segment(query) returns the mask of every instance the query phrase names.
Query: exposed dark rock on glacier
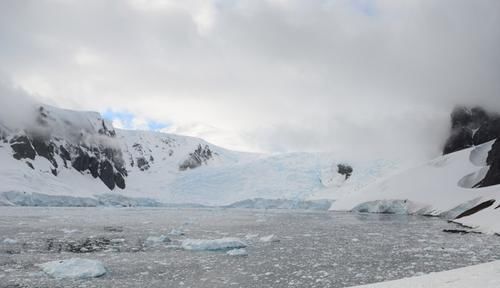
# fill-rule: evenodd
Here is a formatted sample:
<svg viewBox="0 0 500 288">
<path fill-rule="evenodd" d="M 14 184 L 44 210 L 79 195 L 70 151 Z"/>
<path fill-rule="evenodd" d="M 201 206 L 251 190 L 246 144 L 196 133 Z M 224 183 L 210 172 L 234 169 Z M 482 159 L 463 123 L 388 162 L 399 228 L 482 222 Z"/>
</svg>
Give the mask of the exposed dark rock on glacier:
<svg viewBox="0 0 500 288">
<path fill-rule="evenodd" d="M 353 171 L 353 167 L 347 164 L 338 164 L 337 166 L 338 170 L 337 172 L 342 175 L 344 175 L 346 180 L 352 175 Z"/>
<path fill-rule="evenodd" d="M 500 184 L 500 140 L 497 139 L 495 143 L 492 145 L 492 149 L 488 152 L 487 163 L 490 167 L 484 179 L 479 182 L 475 187 L 485 187 Z"/>
<path fill-rule="evenodd" d="M 28 161 L 26 161 L 26 163 L 30 168 L 34 170 L 35 169 L 32 163 Z"/>
<path fill-rule="evenodd" d="M 107 187 L 112 191 L 115 187 L 115 181 L 114 170 L 112 165 L 109 161 L 105 161 L 100 163 L 99 172 L 99 177 Z"/>
<path fill-rule="evenodd" d="M 125 189 L 126 185 L 124 177 L 119 173 L 115 173 L 114 176 L 114 180 L 117 187 L 121 189 Z"/>
<path fill-rule="evenodd" d="M 23 136 L 16 136 L 11 139 L 10 142 L 11 147 L 14 152 L 13 157 L 18 160 L 23 159 L 29 159 L 34 160 L 36 155 L 36 152 L 31 143 L 30 139 L 26 136 L 22 135 Z"/>
<path fill-rule="evenodd" d="M 137 164 L 138 168 L 142 171 L 148 170 L 150 167 L 149 162 L 143 157 L 138 157 L 137 160 Z"/>
<path fill-rule="evenodd" d="M 459 219 L 476 213 L 480 211 L 489 207 L 495 203 L 495 200 L 492 199 L 481 203 L 465 211 L 458 215 L 455 219 Z"/>
<path fill-rule="evenodd" d="M 39 156 L 43 157 L 49 160 L 54 167 L 58 169 L 58 164 L 54 157 L 56 153 L 57 146 L 49 140 L 45 140 L 40 138 L 32 138 L 31 141 L 32 145 Z"/>
<path fill-rule="evenodd" d="M 487 122 L 478 129 L 474 135 L 473 140 L 474 145 L 479 145 L 495 139 L 500 137 L 500 117 Z"/>
<path fill-rule="evenodd" d="M 465 127 L 461 127 L 453 130 L 451 135 L 448 139 L 445 145 L 443 153 L 447 154 L 461 150 L 473 146 L 473 133 L 471 129 Z"/>
<path fill-rule="evenodd" d="M 57 145 L 53 142 L 58 139 L 46 138 L 41 136 L 23 135 L 14 135 L 10 141 L 10 145 L 13 151 L 13 157 L 19 160 L 24 159 L 29 159 L 34 160 L 37 155 L 47 159 L 52 165 L 51 172 L 54 176 L 58 175 L 59 164 L 57 159 L 64 162 L 64 167 L 68 168 L 68 162 L 70 162 L 72 167 L 76 170 L 82 172 L 89 171 L 94 178 L 100 178 L 107 187 L 112 190 L 116 186 L 122 189 L 125 187 L 125 177 L 128 173 L 124 167 L 121 151 L 107 147 L 99 146 L 88 147 L 83 144 L 78 145 L 74 144 Z M 103 133 L 111 133 L 110 130 L 103 130 Z M 28 165 L 34 169 L 33 165 L 30 161 Z M 61 158 L 56 158 L 57 155 Z"/>
<path fill-rule="evenodd" d="M 475 231 L 471 231 L 460 229 L 443 229 L 442 231 L 446 233 L 459 234 L 463 235 L 467 234 L 472 233 L 480 234 L 480 232 Z"/>
<path fill-rule="evenodd" d="M 190 153 L 188 159 L 187 159 L 179 165 L 179 170 L 183 171 L 189 169 L 194 169 L 204 164 L 213 157 L 212 153 L 213 154 L 208 145 L 205 145 L 203 148 L 200 143 L 196 150 L 192 153 Z"/>
<path fill-rule="evenodd" d="M 500 137 L 500 115 L 488 112 L 480 107 L 475 107 L 471 109 L 464 107 L 456 107 L 451 115 L 451 134 L 446 142 L 443 150 L 443 154 L 447 154 L 470 147 L 474 145 L 478 145 Z"/>
<path fill-rule="evenodd" d="M 105 121 L 101 119 L 101 124 L 102 126 L 98 131 L 99 134 L 104 135 L 111 137 L 117 136 L 116 135 L 116 133 L 114 129 L 112 128 L 108 128 Z"/>
</svg>

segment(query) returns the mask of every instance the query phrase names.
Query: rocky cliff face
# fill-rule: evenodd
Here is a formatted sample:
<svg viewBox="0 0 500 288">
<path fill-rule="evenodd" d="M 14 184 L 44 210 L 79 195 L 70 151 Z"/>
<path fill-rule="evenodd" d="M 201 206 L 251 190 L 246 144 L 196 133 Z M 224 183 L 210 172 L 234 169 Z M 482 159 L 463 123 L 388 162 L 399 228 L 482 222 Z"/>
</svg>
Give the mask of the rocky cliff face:
<svg viewBox="0 0 500 288">
<path fill-rule="evenodd" d="M 480 107 L 469 108 L 465 107 L 456 107 L 451 115 L 451 134 L 447 140 L 443 150 L 443 154 L 447 154 L 461 150 L 476 145 L 482 144 L 500 137 L 500 115 L 494 113 L 488 112 L 484 109 Z"/>
<path fill-rule="evenodd" d="M 82 173 L 89 173 L 95 178 L 99 178 L 111 191 L 116 187 L 125 189 L 125 178 L 127 174 L 120 148 L 113 147 L 113 143 L 116 133 L 100 116 L 95 119 L 92 129 L 74 124 L 68 119 L 64 119 L 64 129 L 57 129 L 57 125 L 51 125 L 62 119 L 52 115 L 50 108 L 40 106 L 37 110 L 36 124 L 14 131 L 9 134 L 5 131 L 2 137 L 4 142 L 8 142 L 11 148 L 15 159 L 25 161 L 30 168 L 34 169 L 33 162 L 37 156 L 47 159 L 51 166 L 51 171 L 53 175 L 57 176 L 60 169 L 64 168 L 68 169 L 72 168 Z"/>
<path fill-rule="evenodd" d="M 213 157 L 213 153 L 208 145 L 205 145 L 203 148 L 200 144 L 195 151 L 189 154 L 188 158 L 179 165 L 179 170 L 182 171 L 189 169 L 194 169 L 204 164 Z"/>
<path fill-rule="evenodd" d="M 475 107 L 470 109 L 465 107 L 456 107 L 451 115 L 451 134 L 447 141 L 442 154 L 448 154 L 460 150 L 485 143 L 497 139 L 488 154 L 487 163 L 489 167 L 486 176 L 473 187 L 478 188 L 491 186 L 500 184 L 500 140 L 500 115 L 494 113 L 488 112 L 484 109 L 480 107 Z"/>
<path fill-rule="evenodd" d="M 500 141 L 497 139 L 488 154 L 487 163 L 489 165 L 489 169 L 484 179 L 477 184 L 477 187 L 486 187 L 500 184 Z"/>
<path fill-rule="evenodd" d="M 175 173 L 193 169 L 207 164 L 219 155 L 205 142 L 200 139 L 171 135 L 148 131 L 128 131 L 116 130 L 98 113 L 73 111 L 42 105 L 34 105 L 25 118 L 31 120 L 21 123 L 0 123 L 0 152 L 4 152 L 22 163 L 28 170 L 24 172 L 19 171 L 17 175 L 24 175 L 29 178 L 33 176 L 31 172 L 51 174 L 61 180 L 56 182 L 73 187 L 72 180 L 64 178 L 77 172 L 87 179 L 89 176 L 103 183 L 110 190 L 126 189 L 130 179 L 130 173 L 134 175 L 135 186 L 131 190 L 136 191 L 138 187 L 156 181 L 155 190 L 172 180 Z M 16 163 L 7 164 L 13 168 L 4 167 L 6 171 L 15 170 Z M 162 177 L 149 177 L 153 173 Z"/>
</svg>

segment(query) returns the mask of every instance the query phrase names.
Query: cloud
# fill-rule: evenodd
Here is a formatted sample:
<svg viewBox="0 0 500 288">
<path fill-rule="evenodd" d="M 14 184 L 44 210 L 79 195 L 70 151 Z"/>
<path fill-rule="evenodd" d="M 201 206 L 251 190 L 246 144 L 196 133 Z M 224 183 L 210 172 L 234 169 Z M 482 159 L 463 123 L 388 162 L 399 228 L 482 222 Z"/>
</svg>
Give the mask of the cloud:
<svg viewBox="0 0 500 288">
<path fill-rule="evenodd" d="M 139 119 L 146 119 L 181 127 L 201 126 L 219 128 L 186 132 L 198 135 L 210 134 L 213 142 L 220 145 L 262 151 L 332 151 L 353 157 L 391 157 L 425 159 L 438 154 L 447 132 L 449 111 L 457 104 L 478 104 L 500 112 L 500 80 L 500 1 L 477 1 L 459 0 L 427 1 L 358 0 L 354 1 L 308 0 L 132 0 L 40 1 L 5 1 L 0 4 L 0 62 L 16 84 L 33 93 L 41 102 L 71 108 L 104 111 L 110 107 L 117 111 L 128 111 Z"/>
<path fill-rule="evenodd" d="M 144 130 L 148 130 L 159 131 L 163 129 L 167 129 L 168 125 L 164 123 L 159 122 L 145 118 L 136 116 L 132 113 L 124 111 L 116 111 L 112 109 L 108 109 L 101 113 L 104 118 L 111 121 L 114 127 L 120 129 Z"/>
</svg>

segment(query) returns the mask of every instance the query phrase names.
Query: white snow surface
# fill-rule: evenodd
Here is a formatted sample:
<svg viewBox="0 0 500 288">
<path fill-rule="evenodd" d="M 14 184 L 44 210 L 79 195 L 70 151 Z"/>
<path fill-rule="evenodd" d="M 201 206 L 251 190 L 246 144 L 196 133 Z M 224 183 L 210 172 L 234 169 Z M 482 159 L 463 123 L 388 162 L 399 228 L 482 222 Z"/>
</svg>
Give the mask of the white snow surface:
<svg viewBox="0 0 500 288">
<path fill-rule="evenodd" d="M 452 218 L 479 203 L 490 200 L 496 200 L 492 207 L 475 215 L 459 218 L 456 222 L 472 227 L 479 231 L 491 233 L 500 233 L 500 228 L 498 224 L 498 209 L 493 209 L 500 204 L 500 185 L 481 188 L 470 188 L 480 180 L 477 174 L 484 174 L 487 168 L 485 160 L 493 142 L 489 142 L 482 145 L 439 157 L 420 166 L 399 173 L 390 177 L 380 180 L 374 184 L 342 196 L 338 198 L 332 205 L 331 210 L 353 210 L 363 212 L 410 214 L 441 216 Z"/>
<path fill-rule="evenodd" d="M 248 245 L 239 238 L 227 237 L 226 238 L 214 239 L 186 239 L 182 241 L 181 246 L 184 250 L 203 251 L 209 251 L 228 250 L 244 248 Z"/>
<path fill-rule="evenodd" d="M 230 255 L 231 256 L 248 256 L 248 252 L 243 248 L 239 248 L 241 249 L 233 249 L 226 252 L 226 254 Z"/>
<path fill-rule="evenodd" d="M 304 153 L 260 154 L 231 151 L 211 144 L 201 139 L 150 131 L 132 131 L 115 129 L 97 113 L 65 110 L 44 105 L 44 110 L 49 116 L 48 121 L 50 129 L 47 133 L 58 139 L 57 145 L 69 142 L 74 143 L 78 135 L 84 135 L 80 141 L 86 144 L 98 143 L 121 150 L 128 176 L 124 178 L 127 186 L 124 190 L 116 188 L 111 192 L 103 182 L 92 177 L 89 172 L 80 173 L 69 165 L 65 168 L 59 155 L 55 157 L 59 164 L 57 176 L 52 175 L 53 164 L 46 159 L 37 155 L 35 160 L 17 160 L 12 157 L 13 153 L 9 143 L 0 143 L 0 206 L 20 205 L 41 206 L 85 206 L 108 205 L 117 206 L 155 205 L 146 199 L 160 201 L 164 203 L 193 203 L 207 205 L 226 205 L 248 199 L 285 199 L 292 200 L 333 199 L 350 191 L 362 188 L 393 171 L 397 165 L 392 162 L 380 160 L 374 161 L 353 161 L 328 153 Z M 213 157 L 197 168 L 180 172 L 179 167 L 199 145 L 203 147 L 208 146 L 212 152 Z M 344 176 L 337 173 L 338 163 L 347 163 L 355 168 L 352 177 L 346 180 Z M 97 132 L 104 126 L 115 133 L 115 137 L 101 135 Z M 137 164 L 139 157 L 148 161 L 149 168 L 141 170 Z M 121 199 L 117 197 L 103 199 L 103 194 L 120 195 Z M 8 133 L 14 133 L 15 128 L 8 128 Z M 31 169 L 26 162 L 32 164 L 35 169 Z M 142 198 L 140 202 L 131 198 Z"/>
<path fill-rule="evenodd" d="M 494 209 L 500 205 L 499 200 L 491 206 L 472 215 L 458 219 L 452 221 L 472 228 L 476 231 L 489 234 L 500 234 L 500 208 Z"/>
<path fill-rule="evenodd" d="M 72 259 L 53 261 L 44 263 L 39 265 L 45 273 L 52 277 L 57 278 L 75 278 L 79 279 L 100 277 L 106 273 L 106 270 L 102 262 L 96 260 L 76 258 L 70 258 Z"/>
<path fill-rule="evenodd" d="M 264 236 L 259 239 L 262 242 L 280 242 L 279 238 L 277 237 L 273 234 L 265 236 Z"/>
<path fill-rule="evenodd" d="M 402 287 L 409 288 L 428 288 L 432 287 L 447 288 L 467 288 L 471 287 L 492 288 L 500 287 L 500 261 L 495 261 L 493 262 L 447 271 L 429 274 L 421 276 L 386 282 L 365 285 L 353 287 L 351 288 L 398 288 Z"/>
</svg>

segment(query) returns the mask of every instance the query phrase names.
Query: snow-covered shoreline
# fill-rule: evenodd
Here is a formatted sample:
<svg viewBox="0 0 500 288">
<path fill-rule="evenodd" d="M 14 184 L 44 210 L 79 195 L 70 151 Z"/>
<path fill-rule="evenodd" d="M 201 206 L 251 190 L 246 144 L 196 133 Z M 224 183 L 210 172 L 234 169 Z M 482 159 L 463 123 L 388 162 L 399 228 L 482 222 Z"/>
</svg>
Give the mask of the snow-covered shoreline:
<svg viewBox="0 0 500 288">
<path fill-rule="evenodd" d="M 379 213 L 412 214 L 434 216 L 438 216 L 472 228 L 473 231 L 492 234 L 496 233 L 500 234 L 500 228 L 498 221 L 500 214 L 500 209 L 496 209 L 500 204 L 500 192 L 498 185 L 481 188 L 472 188 L 480 179 L 483 170 L 487 168 L 486 159 L 493 141 L 484 144 L 439 157 L 422 165 L 402 172 L 359 190 L 345 195 L 337 199 L 331 206 L 331 210 L 342 211 L 351 211 Z M 461 214 L 479 205 L 488 201 L 493 204 L 481 211 L 460 218 Z"/>
<path fill-rule="evenodd" d="M 409 288 L 427 288 L 431 287 L 450 288 L 467 288 L 471 287 L 492 288 L 500 287 L 500 261 L 493 261 L 495 262 L 486 263 L 467 267 L 420 276 L 385 282 L 384 282 L 352 287 L 353 288 L 398 288 L 402 287 Z"/>
</svg>

